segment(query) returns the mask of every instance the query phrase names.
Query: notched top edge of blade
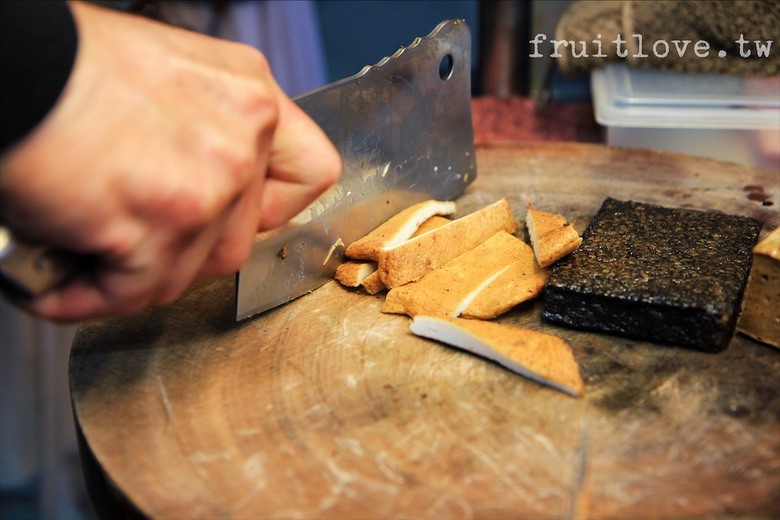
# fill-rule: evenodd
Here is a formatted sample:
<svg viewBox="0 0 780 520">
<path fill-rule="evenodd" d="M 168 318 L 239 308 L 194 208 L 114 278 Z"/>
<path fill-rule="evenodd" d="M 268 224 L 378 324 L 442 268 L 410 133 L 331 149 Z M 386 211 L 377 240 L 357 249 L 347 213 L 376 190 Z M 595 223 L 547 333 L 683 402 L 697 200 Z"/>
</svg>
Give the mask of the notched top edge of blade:
<svg viewBox="0 0 780 520">
<path fill-rule="evenodd" d="M 450 19 L 440 22 L 428 35 L 421 37 L 416 37 L 408 46 L 402 46 L 394 53 L 390 56 L 384 57 L 375 64 L 371 65 L 365 65 L 360 71 L 355 74 L 325 85 L 305 92 L 292 99 L 296 100 L 307 97 L 318 92 L 335 88 L 346 83 L 353 82 L 371 73 L 379 70 L 388 63 L 399 58 L 408 50 L 413 49 L 420 45 L 423 41 L 437 37 L 440 32 L 451 26 L 463 26 L 470 32 L 467 22 L 463 19 Z"/>
<path fill-rule="evenodd" d="M 398 59 L 405 52 L 418 46 L 425 40 L 435 38 L 438 34 L 440 32 L 447 27 L 451 26 L 465 25 L 463 26 L 468 27 L 464 19 L 451 19 L 440 22 L 428 35 L 421 37 L 416 37 L 409 45 L 400 47 L 397 51 L 390 56 L 383 58 L 373 66 L 368 65 L 363 68 L 359 74 L 364 74 L 368 71 L 380 68 L 393 59 Z"/>
</svg>

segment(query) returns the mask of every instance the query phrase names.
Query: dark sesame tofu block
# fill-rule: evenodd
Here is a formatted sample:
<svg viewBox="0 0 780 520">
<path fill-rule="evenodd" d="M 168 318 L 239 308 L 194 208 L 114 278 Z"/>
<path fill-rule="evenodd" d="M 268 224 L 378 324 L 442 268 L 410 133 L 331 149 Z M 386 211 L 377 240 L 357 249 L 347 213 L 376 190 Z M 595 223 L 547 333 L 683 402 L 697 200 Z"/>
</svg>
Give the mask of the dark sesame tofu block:
<svg viewBox="0 0 780 520">
<path fill-rule="evenodd" d="M 724 351 L 733 335 L 752 261 L 752 248 L 756 242 L 761 226 L 760 221 L 748 217 L 728 215 L 719 212 L 672 208 L 607 198 L 583 235 L 583 242 L 578 249 L 553 267 L 545 287 L 543 318 L 550 322 L 579 328 L 713 352 Z"/>
</svg>

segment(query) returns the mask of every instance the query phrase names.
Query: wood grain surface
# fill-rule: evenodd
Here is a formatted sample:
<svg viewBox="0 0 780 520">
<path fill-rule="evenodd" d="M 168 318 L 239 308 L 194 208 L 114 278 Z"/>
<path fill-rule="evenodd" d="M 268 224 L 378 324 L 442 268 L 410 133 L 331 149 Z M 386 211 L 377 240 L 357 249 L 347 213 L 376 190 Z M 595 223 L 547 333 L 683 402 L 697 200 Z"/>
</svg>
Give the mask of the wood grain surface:
<svg viewBox="0 0 780 520">
<path fill-rule="evenodd" d="M 290 303 L 242 323 L 234 323 L 234 280 L 222 279 L 195 286 L 175 305 L 82 326 L 72 349 L 70 374 L 74 409 L 86 443 L 115 489 L 147 516 L 167 518 L 511 518 L 780 517 L 780 352 L 738 335 L 724 353 L 712 354 L 556 327 L 540 321 L 541 301 L 521 305 L 497 320 L 559 335 L 569 342 L 586 381 L 585 398 L 575 399 L 517 376 L 491 363 L 410 334 L 407 317 L 381 314 L 382 295 L 371 296 L 330 283 Z M 457 202 L 460 216 L 506 196 L 521 223 L 529 200 L 540 209 L 562 213 L 582 232 L 606 196 L 753 216 L 765 223 L 761 236 L 780 224 L 780 180 L 777 172 L 673 154 L 615 149 L 600 145 L 541 143 L 477 149 L 479 178 Z"/>
</svg>

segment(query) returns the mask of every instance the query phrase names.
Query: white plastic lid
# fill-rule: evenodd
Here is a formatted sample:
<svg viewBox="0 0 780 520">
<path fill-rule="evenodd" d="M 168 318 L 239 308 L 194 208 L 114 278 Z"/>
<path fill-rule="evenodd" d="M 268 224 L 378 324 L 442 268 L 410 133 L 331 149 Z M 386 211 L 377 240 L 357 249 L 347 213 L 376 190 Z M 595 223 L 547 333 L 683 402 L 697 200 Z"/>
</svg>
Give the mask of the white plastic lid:
<svg viewBox="0 0 780 520">
<path fill-rule="evenodd" d="M 718 74 L 690 74 L 631 68 L 623 64 L 618 65 L 608 65 L 605 69 L 607 80 L 612 86 L 616 103 L 628 105 L 701 106 L 724 107 L 763 107 L 780 108 L 780 77 L 752 77 Z"/>
<path fill-rule="evenodd" d="M 596 119 L 601 125 L 628 127 L 773 129 L 780 130 L 780 77 L 761 78 L 714 74 L 694 74 L 630 68 L 624 64 L 612 64 L 592 72 L 591 83 Z"/>
</svg>

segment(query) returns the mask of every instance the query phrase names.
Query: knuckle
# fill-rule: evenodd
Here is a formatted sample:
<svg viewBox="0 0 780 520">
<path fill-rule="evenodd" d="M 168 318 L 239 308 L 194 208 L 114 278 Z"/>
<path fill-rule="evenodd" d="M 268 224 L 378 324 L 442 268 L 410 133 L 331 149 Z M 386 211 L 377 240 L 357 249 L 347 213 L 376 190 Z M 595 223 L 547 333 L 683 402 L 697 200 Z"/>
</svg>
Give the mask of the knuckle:
<svg viewBox="0 0 780 520">
<path fill-rule="evenodd" d="M 266 56 L 254 46 L 242 43 L 237 43 L 236 45 L 243 50 L 243 57 L 246 63 L 246 66 L 257 75 L 270 74 L 271 72 L 270 64 Z"/>
<path fill-rule="evenodd" d="M 258 136 L 258 140 L 266 137 L 272 133 L 278 125 L 280 117 L 280 107 L 276 98 L 265 86 L 260 83 L 255 83 L 247 90 L 243 104 L 243 115 L 255 134 Z"/>
<path fill-rule="evenodd" d="M 241 188 L 250 181 L 255 173 L 258 159 L 257 154 L 257 150 L 252 146 L 238 144 L 233 146 L 224 146 L 214 151 L 222 167 L 224 178 L 219 178 L 220 181 L 227 181 L 230 188 L 234 188 L 231 183 L 234 183 Z"/>
<path fill-rule="evenodd" d="M 205 157 L 205 162 L 200 173 L 210 181 L 211 187 L 205 195 L 212 195 L 211 201 L 207 196 L 205 201 L 207 209 L 212 204 L 224 203 L 224 198 L 231 199 L 255 176 L 258 160 L 258 148 L 255 141 L 248 137 L 252 132 L 234 137 L 229 132 L 221 133 L 212 129 L 203 129 L 203 134 L 199 141 Z M 189 188 L 196 188 L 190 183 Z"/>
<path fill-rule="evenodd" d="M 184 187 L 161 202 L 165 207 L 164 211 L 169 219 L 169 223 L 183 230 L 196 230 L 205 226 L 218 215 L 220 204 L 219 198 L 214 191 L 207 189 L 198 189 L 194 187 Z"/>
<path fill-rule="evenodd" d="M 92 241 L 94 250 L 97 255 L 110 263 L 122 263 L 128 261 L 138 249 L 142 246 L 143 238 L 143 232 L 138 225 L 130 221 L 121 221 L 105 225 L 95 231 Z"/>
<path fill-rule="evenodd" d="M 262 126 L 275 127 L 280 115 L 276 84 L 268 61 L 264 54 L 252 47 L 246 47 L 245 57 L 249 80 L 235 85 L 244 87 L 237 91 L 243 93 L 239 96 L 242 114 Z"/>
<path fill-rule="evenodd" d="M 157 214 L 149 216 L 154 222 L 174 233 L 196 232 L 207 226 L 223 213 L 240 191 L 239 177 L 246 175 L 242 170 L 248 168 L 237 163 L 229 168 L 225 165 L 223 157 L 221 170 L 215 171 L 205 167 L 182 176 L 166 190 L 162 185 L 154 196 L 153 211 Z"/>
</svg>

